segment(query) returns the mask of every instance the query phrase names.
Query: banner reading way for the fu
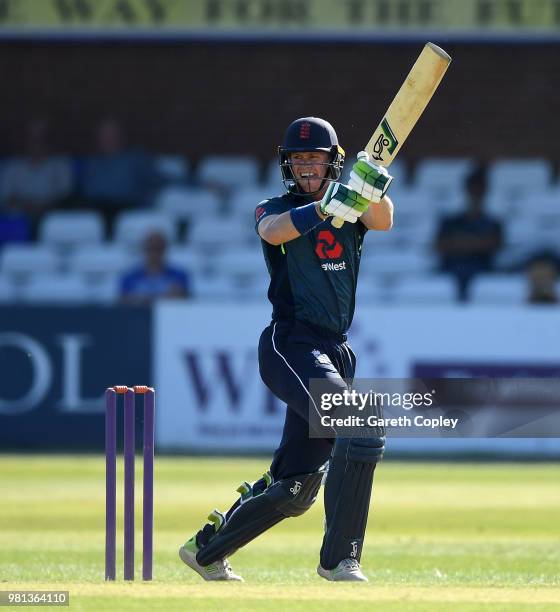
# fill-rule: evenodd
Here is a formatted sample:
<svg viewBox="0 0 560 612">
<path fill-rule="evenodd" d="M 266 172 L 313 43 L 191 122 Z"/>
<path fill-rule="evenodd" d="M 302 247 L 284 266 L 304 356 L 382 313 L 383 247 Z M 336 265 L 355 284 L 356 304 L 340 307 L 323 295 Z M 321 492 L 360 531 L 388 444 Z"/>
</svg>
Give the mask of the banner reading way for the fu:
<svg viewBox="0 0 560 612">
<path fill-rule="evenodd" d="M 38 28 L 47 30 L 86 29 L 146 30 L 202 31 L 210 29 L 219 34 L 233 31 L 287 34 L 291 31 L 316 32 L 326 31 L 350 35 L 366 32 L 419 32 L 427 30 L 445 33 L 459 32 L 475 35 L 486 32 L 521 33 L 535 31 L 554 33 L 560 24 L 560 3 L 555 0 L 293 0 L 31 0 L 0 0 L 0 28 L 21 29 Z"/>
</svg>

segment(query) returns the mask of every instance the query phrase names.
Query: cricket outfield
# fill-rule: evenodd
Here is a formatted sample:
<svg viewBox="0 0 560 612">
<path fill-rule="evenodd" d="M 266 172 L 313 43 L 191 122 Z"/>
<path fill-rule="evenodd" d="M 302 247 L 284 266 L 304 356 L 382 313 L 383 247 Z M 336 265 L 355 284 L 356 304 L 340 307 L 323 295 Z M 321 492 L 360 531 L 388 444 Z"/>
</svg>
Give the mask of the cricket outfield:
<svg viewBox="0 0 560 612">
<path fill-rule="evenodd" d="M 268 467 L 267 459 L 214 459 L 157 457 L 155 471 L 154 582 L 140 582 L 141 532 L 141 494 L 137 494 L 136 583 L 122 582 L 122 463 L 119 462 L 117 583 L 104 583 L 104 456 L 0 455 L 0 590 L 69 590 L 71 610 L 324 610 L 326 606 L 335 609 L 401 611 L 560 610 L 560 464 L 476 464 L 385 462 L 379 466 L 374 485 L 374 500 L 362 562 L 370 583 L 344 585 L 325 582 L 315 574 L 322 534 L 322 500 L 303 516 L 287 520 L 232 557 L 232 567 L 246 579 L 244 584 L 206 583 L 180 562 L 176 550 L 203 522 L 214 506 L 224 511 L 234 499 L 238 483 L 258 478 Z M 142 476 L 138 461 L 137 483 Z"/>
</svg>

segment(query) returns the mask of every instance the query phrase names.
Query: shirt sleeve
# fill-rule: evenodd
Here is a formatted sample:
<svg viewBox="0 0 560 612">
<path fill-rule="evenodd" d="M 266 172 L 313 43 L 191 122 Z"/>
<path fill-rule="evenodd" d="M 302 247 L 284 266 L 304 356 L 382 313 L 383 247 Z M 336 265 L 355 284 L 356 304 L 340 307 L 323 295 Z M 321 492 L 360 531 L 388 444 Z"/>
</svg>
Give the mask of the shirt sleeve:
<svg viewBox="0 0 560 612">
<path fill-rule="evenodd" d="M 265 218 L 272 215 L 277 215 L 283 213 L 286 209 L 285 204 L 276 198 L 273 198 L 268 200 L 264 200 L 259 203 L 255 210 L 255 230 L 258 235 L 258 227 L 261 221 Z"/>
</svg>

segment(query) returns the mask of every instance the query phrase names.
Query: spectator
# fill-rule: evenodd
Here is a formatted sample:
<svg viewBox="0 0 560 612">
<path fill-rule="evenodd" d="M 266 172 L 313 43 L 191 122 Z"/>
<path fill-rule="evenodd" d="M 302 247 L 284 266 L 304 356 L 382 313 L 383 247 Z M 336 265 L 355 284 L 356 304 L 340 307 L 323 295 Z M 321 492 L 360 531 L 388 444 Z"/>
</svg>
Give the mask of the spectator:
<svg viewBox="0 0 560 612">
<path fill-rule="evenodd" d="M 158 232 L 152 232 L 146 238 L 144 243 L 145 261 L 141 266 L 132 270 L 124 276 L 121 282 L 121 297 L 123 302 L 136 304 L 149 303 L 159 298 L 185 298 L 190 296 L 190 281 L 188 275 L 183 271 L 167 264 L 165 258 L 167 244 L 165 236 Z"/>
<path fill-rule="evenodd" d="M 104 215 L 110 230 L 115 216 L 120 212 L 129 208 L 144 207 L 148 205 L 154 190 L 157 186 L 157 176 L 153 162 L 149 155 L 141 151 L 128 148 L 123 130 L 119 122 L 113 118 L 105 118 L 98 124 L 96 132 L 96 143 L 98 154 L 86 160 L 83 172 L 82 185 L 82 193 L 87 202 L 99 210 Z"/>
<path fill-rule="evenodd" d="M 34 120 L 26 127 L 25 136 L 25 151 L 23 156 L 7 163 L 2 179 L 1 192 L 4 216 L 9 215 L 13 219 L 18 217 L 23 218 L 30 223 L 34 231 L 40 217 L 47 211 L 69 195 L 72 187 L 72 170 L 70 160 L 60 157 L 56 157 L 51 154 L 49 143 L 49 130 L 48 123 L 44 120 Z"/>
<path fill-rule="evenodd" d="M 557 283 L 559 275 L 559 263 L 558 258 L 555 253 L 544 251 L 531 257 L 527 264 L 526 271 L 528 283 L 528 302 L 535 304 L 557 304 L 559 300 L 557 288 Z"/>
<path fill-rule="evenodd" d="M 500 222 L 485 213 L 483 207 L 486 188 L 486 171 L 479 166 L 466 179 L 467 206 L 463 212 L 443 219 L 439 228 L 436 241 L 436 248 L 441 257 L 440 262 L 441 270 L 453 274 L 457 282 L 458 295 L 459 301 L 467 301 L 469 284 L 476 274 L 491 271 L 493 267 L 493 258 L 502 245 L 502 227 Z"/>
</svg>

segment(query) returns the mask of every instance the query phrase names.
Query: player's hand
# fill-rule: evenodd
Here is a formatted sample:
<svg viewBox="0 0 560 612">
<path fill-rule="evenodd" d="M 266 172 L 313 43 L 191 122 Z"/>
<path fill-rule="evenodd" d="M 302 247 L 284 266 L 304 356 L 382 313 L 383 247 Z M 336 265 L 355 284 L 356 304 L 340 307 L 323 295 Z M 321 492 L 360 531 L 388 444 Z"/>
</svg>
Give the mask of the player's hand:
<svg viewBox="0 0 560 612">
<path fill-rule="evenodd" d="M 370 161 L 368 153 L 362 150 L 358 155 L 358 161 L 354 163 L 348 184 L 348 186 L 367 200 L 378 204 L 386 192 L 393 179 L 388 173 L 386 169 Z"/>
<path fill-rule="evenodd" d="M 320 203 L 320 209 L 324 216 L 333 216 L 346 222 L 355 223 L 360 216 L 368 209 L 370 202 L 348 186 L 338 183 L 331 183 L 328 188 L 326 193 Z"/>
</svg>

